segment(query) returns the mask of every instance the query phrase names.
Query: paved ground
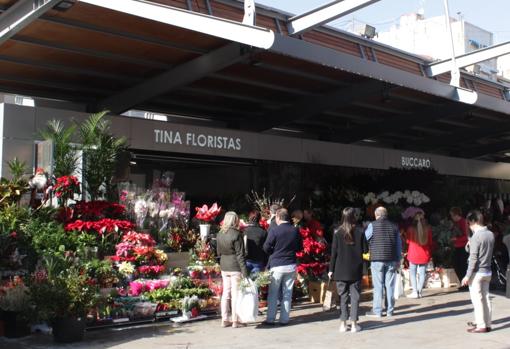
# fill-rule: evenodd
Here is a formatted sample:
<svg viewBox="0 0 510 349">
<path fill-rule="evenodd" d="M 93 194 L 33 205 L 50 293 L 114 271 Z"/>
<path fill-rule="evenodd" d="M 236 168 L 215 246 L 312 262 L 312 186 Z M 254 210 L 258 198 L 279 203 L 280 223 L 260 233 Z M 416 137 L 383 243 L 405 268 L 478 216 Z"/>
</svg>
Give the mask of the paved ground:
<svg viewBox="0 0 510 349">
<path fill-rule="evenodd" d="M 484 349 L 494 348 L 503 349 L 510 349 L 510 300 L 499 294 L 493 296 L 493 332 L 486 334 L 466 334 L 466 322 L 472 320 L 472 308 L 467 293 L 436 291 L 429 290 L 423 299 L 417 300 L 402 299 L 398 301 L 395 316 L 379 321 L 370 320 L 362 317 L 360 322 L 365 330 L 356 334 L 338 332 L 337 312 L 324 312 L 315 304 L 300 304 L 292 314 L 291 324 L 285 327 L 265 328 L 255 325 L 240 329 L 221 328 L 218 320 L 211 320 L 182 325 L 170 325 L 166 323 L 136 328 L 96 331 L 87 333 L 85 341 L 76 345 L 53 345 L 51 336 L 43 335 L 36 335 L 20 340 L 0 339 L 0 349 L 35 348 L 71 348 L 82 349 L 109 348 L 116 349 L 169 348 L 173 349 L 224 348 L 262 348 L 266 349 L 275 348 L 309 349 L 320 348 L 376 348 L 387 349 L 391 348 Z M 364 302 L 362 311 L 369 310 L 370 302 Z"/>
</svg>

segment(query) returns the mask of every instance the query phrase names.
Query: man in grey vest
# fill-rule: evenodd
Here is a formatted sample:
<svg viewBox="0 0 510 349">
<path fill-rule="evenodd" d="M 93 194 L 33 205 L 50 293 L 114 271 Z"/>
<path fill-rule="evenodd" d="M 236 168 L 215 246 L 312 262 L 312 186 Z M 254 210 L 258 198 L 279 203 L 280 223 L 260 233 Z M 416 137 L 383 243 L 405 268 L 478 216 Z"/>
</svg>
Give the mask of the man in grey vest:
<svg viewBox="0 0 510 349">
<path fill-rule="evenodd" d="M 365 315 L 372 317 L 382 317 L 382 304 L 384 289 L 386 287 L 387 307 L 387 316 L 393 316 L 395 302 L 394 295 L 396 274 L 400 266 L 400 262 L 402 249 L 402 243 L 398 227 L 393 223 L 387 219 L 387 210 L 383 207 L 378 207 L 375 211 L 375 216 L 376 220 L 369 225 L 365 232 L 366 238 L 369 243 L 371 265 L 371 269 L 373 288 L 373 310 Z"/>
</svg>

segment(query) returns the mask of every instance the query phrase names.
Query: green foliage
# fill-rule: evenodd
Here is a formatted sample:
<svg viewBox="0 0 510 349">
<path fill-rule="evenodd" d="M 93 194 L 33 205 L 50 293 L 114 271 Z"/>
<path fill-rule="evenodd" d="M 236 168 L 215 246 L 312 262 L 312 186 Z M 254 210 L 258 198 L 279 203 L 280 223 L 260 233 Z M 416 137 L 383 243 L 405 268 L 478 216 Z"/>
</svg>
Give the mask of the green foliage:
<svg viewBox="0 0 510 349">
<path fill-rule="evenodd" d="M 0 208 L 4 205 L 8 205 L 14 203 L 18 203 L 24 193 L 25 193 L 29 190 L 28 183 L 24 177 L 26 166 L 25 162 L 21 162 L 16 157 L 7 163 L 12 176 L 10 180 L 3 178 L 0 179 Z"/>
<path fill-rule="evenodd" d="M 79 158 L 75 148 L 72 143 L 74 135 L 78 126 L 72 125 L 66 128 L 61 120 L 52 120 L 47 123 L 47 129 L 41 132 L 41 136 L 46 140 L 52 141 L 54 149 L 53 152 L 54 160 L 53 171 L 53 175 L 58 178 L 59 177 L 72 175 L 76 171 Z"/>
<path fill-rule="evenodd" d="M 22 226 L 23 230 L 31 240 L 32 247 L 37 255 L 43 257 L 44 264 L 50 276 L 56 275 L 61 272 L 69 268 L 73 263 L 73 259 L 74 253 L 71 251 L 76 251 L 77 245 L 77 236 L 66 232 L 62 224 L 54 221 L 48 221 L 37 217 L 30 220 Z"/>
<path fill-rule="evenodd" d="M 95 200 L 109 194 L 112 190 L 112 181 L 118 156 L 126 147 L 126 141 L 125 137 L 117 138 L 110 133 L 110 122 L 104 118 L 108 111 L 104 111 L 99 113 L 91 115 L 80 127 L 80 133 L 83 146 L 83 156 L 84 160 L 83 175 L 86 188 L 92 200 Z"/>
<path fill-rule="evenodd" d="M 113 268 L 112 261 L 108 259 L 101 260 L 96 258 L 88 261 L 83 264 L 85 270 L 89 278 L 97 280 L 98 284 L 103 287 L 111 286 L 113 284 L 119 282 L 119 276 L 117 271 Z"/>
<path fill-rule="evenodd" d="M 32 258 L 34 254 L 32 251 L 29 238 L 23 231 L 21 227 L 29 218 L 30 213 L 28 209 L 20 207 L 14 204 L 10 204 L 3 207 L 0 211 L 0 269 L 4 269 L 16 270 L 22 268 L 26 268 L 35 263 Z M 17 254 L 18 258 L 12 258 Z"/>
<path fill-rule="evenodd" d="M 48 275 L 48 278 L 43 280 L 32 280 L 30 287 L 30 291 L 31 299 L 35 307 L 40 320 L 47 321 L 51 321 L 61 317 L 83 317 L 93 307 L 96 301 L 98 290 L 96 286 L 89 282 L 88 276 L 80 269 L 76 267 L 71 267 L 52 276 Z"/>
<path fill-rule="evenodd" d="M 27 180 L 23 178 L 25 174 L 27 169 L 26 162 L 22 162 L 16 157 L 12 160 L 7 162 L 10 172 L 12 176 L 11 182 L 15 184 L 20 184 L 24 186 L 28 185 L 27 184 Z"/>
<path fill-rule="evenodd" d="M 438 225 L 432 227 L 433 239 L 436 243 L 436 248 L 433 250 L 432 255 L 433 260 L 436 266 L 439 266 L 445 268 L 451 268 L 453 265 L 453 258 L 454 248 L 452 240 L 453 236 L 452 225 L 450 221 L 443 221 Z"/>
<path fill-rule="evenodd" d="M 169 303 L 173 301 L 182 299 L 185 297 L 189 297 L 196 296 L 201 299 L 205 299 L 212 296 L 212 291 L 208 288 L 200 288 L 196 287 L 187 289 L 178 289 L 172 287 L 168 288 L 164 288 L 155 290 L 151 292 L 144 293 L 143 296 L 146 299 L 152 302 L 161 303 Z"/>
</svg>

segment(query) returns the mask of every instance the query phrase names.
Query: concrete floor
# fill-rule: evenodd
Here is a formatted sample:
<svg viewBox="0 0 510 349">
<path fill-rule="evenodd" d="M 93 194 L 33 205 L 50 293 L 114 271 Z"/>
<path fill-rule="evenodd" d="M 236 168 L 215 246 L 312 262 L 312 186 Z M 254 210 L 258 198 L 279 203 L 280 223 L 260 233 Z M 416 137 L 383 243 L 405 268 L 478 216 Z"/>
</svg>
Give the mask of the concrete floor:
<svg viewBox="0 0 510 349">
<path fill-rule="evenodd" d="M 256 324 L 242 329 L 220 328 L 220 320 L 210 320 L 181 325 L 170 325 L 168 322 L 134 328 L 115 329 L 87 332 L 85 342 L 71 345 L 55 345 L 49 335 L 35 335 L 19 340 L 0 339 L 0 349 L 37 348 L 71 348 L 82 349 L 109 348 L 116 349 L 169 348 L 173 349 L 224 348 L 279 348 L 305 349 L 320 348 L 375 348 L 388 349 L 392 348 L 483 349 L 495 348 L 502 349 L 510 349 L 510 300 L 499 293 L 493 296 L 493 332 L 486 334 L 470 334 L 466 332 L 466 322 L 473 320 L 472 309 L 468 292 L 455 292 L 443 290 L 426 290 L 425 297 L 419 300 L 403 299 L 398 300 L 395 315 L 390 319 L 375 320 L 362 317 L 360 322 L 364 330 L 359 333 L 338 333 L 338 325 L 337 312 L 322 312 L 321 308 L 314 304 L 299 304 L 291 314 L 291 323 L 285 327 L 264 328 Z M 361 314 L 370 308 L 370 302 L 363 302 Z"/>
</svg>

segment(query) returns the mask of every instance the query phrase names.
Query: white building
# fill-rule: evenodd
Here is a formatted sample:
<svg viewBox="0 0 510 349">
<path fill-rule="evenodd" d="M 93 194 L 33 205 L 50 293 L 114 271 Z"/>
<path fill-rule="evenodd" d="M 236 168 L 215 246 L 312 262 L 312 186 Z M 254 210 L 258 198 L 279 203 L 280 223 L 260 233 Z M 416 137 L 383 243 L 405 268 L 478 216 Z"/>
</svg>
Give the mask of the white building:
<svg viewBox="0 0 510 349">
<path fill-rule="evenodd" d="M 416 13 L 413 13 L 401 16 L 399 23 L 393 26 L 387 31 L 379 33 L 375 40 L 394 47 L 423 56 L 432 60 L 441 60 L 451 58 L 450 38 L 447 29 L 445 16 L 441 16 L 426 18 L 422 14 Z M 478 27 L 461 19 L 450 18 L 454 44 L 455 54 L 456 56 L 493 45 L 493 33 Z M 496 78 L 497 70 L 496 60 L 494 59 L 466 68 L 466 69 L 484 77 L 494 79 Z"/>
</svg>

